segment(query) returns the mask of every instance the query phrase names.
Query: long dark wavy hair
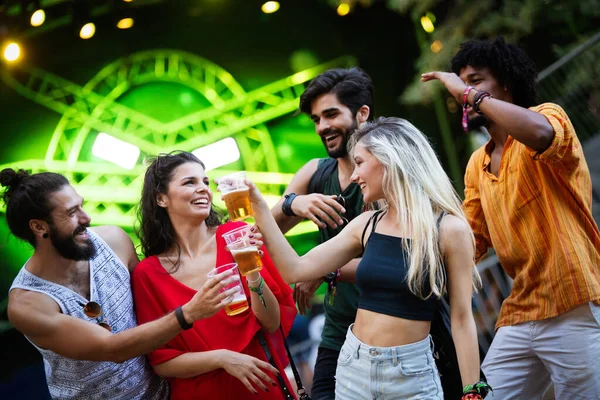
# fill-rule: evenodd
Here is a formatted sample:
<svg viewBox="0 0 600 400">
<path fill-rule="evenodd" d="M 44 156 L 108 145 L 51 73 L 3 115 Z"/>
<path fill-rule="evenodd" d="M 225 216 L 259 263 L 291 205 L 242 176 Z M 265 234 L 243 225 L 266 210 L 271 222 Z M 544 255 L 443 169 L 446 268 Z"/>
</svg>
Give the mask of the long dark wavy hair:
<svg viewBox="0 0 600 400">
<path fill-rule="evenodd" d="M 157 205 L 157 196 L 168 192 L 168 186 L 173 177 L 175 169 L 184 163 L 198 163 L 205 169 L 204 163 L 191 153 L 182 151 L 178 151 L 167 154 L 161 154 L 149 160 L 150 162 L 145 173 L 141 198 L 137 211 L 138 223 L 136 233 L 140 239 L 143 255 L 147 257 L 164 253 L 174 247 L 177 253 L 177 258 L 170 273 L 176 272 L 180 263 L 181 250 L 175 239 L 175 231 L 166 209 Z M 205 222 L 208 227 L 214 227 L 222 224 L 223 214 L 213 205 Z"/>
</svg>

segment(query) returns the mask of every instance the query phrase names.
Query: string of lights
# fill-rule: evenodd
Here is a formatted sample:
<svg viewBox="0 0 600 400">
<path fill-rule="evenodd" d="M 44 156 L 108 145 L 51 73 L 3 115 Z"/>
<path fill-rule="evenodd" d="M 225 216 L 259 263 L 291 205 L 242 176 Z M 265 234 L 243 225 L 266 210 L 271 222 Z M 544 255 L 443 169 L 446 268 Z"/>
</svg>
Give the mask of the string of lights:
<svg viewBox="0 0 600 400">
<path fill-rule="evenodd" d="M 69 25 L 73 27 L 74 32 L 83 40 L 88 40 L 94 37 L 97 32 L 96 19 L 107 14 L 114 14 L 114 28 L 125 30 L 133 28 L 135 23 L 133 11 L 137 8 L 162 2 L 166 0 L 6 0 L 0 3 L 0 45 L 4 60 L 10 63 L 18 61 L 23 55 L 22 40 L 62 26 Z M 369 7 L 375 2 L 381 0 L 326 0 L 341 18 L 348 15 L 357 7 Z M 266 14 L 276 13 L 282 6 L 281 2 L 269 0 L 263 3 L 260 7 L 261 11 Z"/>
<path fill-rule="evenodd" d="M 162 0 L 8 0 L 0 3 L 0 43 L 4 60 L 8 62 L 14 62 L 20 59 L 23 52 L 21 42 L 24 40 L 54 29 L 65 26 L 71 26 L 74 32 L 83 40 L 91 39 L 96 34 L 97 28 L 94 20 L 105 15 L 110 14 L 114 15 L 114 28 L 124 30 L 134 27 L 134 9 L 164 1 Z"/>
</svg>

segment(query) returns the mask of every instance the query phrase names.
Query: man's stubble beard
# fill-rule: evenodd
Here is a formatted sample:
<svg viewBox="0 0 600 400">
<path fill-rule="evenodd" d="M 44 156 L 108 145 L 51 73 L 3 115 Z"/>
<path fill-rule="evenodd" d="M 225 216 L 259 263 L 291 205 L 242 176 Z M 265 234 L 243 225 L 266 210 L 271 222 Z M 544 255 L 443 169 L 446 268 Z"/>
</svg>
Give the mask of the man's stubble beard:
<svg viewBox="0 0 600 400">
<path fill-rule="evenodd" d="M 358 123 L 355 119 L 353 123 L 349 128 L 344 131 L 339 130 L 342 137 L 342 142 L 338 148 L 330 150 L 326 148 L 327 154 L 328 152 L 329 157 L 337 159 L 342 158 L 348 155 L 348 142 L 351 136 L 358 127 Z"/>
</svg>

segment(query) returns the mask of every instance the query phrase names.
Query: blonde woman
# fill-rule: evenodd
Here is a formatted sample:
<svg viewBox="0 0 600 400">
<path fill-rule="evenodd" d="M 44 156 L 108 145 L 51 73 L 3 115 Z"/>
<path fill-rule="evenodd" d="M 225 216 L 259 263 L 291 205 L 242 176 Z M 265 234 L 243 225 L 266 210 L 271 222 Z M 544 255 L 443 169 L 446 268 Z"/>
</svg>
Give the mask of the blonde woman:
<svg viewBox="0 0 600 400">
<path fill-rule="evenodd" d="M 385 399 L 444 399 L 443 393 L 431 349 L 430 328 L 433 314 L 440 297 L 448 292 L 450 297 L 452 330 L 458 357 L 463 386 L 475 384 L 479 379 L 480 364 L 476 328 L 471 309 L 471 296 L 480 281 L 474 266 L 474 237 L 462 211 L 460 201 L 425 136 L 408 121 L 397 118 L 384 118 L 364 125 L 352 136 L 349 145 L 355 164 L 352 180 L 361 187 L 365 202 L 380 202 L 381 211 L 364 213 L 353 220 L 339 235 L 315 248 L 301 258 L 297 255 L 280 232 L 263 197 L 251 183 L 251 197 L 258 225 L 275 264 L 286 282 L 291 283 L 314 279 L 336 270 L 355 257 L 362 255 L 356 278 L 361 294 L 356 321 L 348 330 L 346 340 L 339 357 L 336 378 L 336 398 L 347 400 L 377 398 L 385 393 Z M 477 393 L 462 398 L 482 398 Z"/>
</svg>

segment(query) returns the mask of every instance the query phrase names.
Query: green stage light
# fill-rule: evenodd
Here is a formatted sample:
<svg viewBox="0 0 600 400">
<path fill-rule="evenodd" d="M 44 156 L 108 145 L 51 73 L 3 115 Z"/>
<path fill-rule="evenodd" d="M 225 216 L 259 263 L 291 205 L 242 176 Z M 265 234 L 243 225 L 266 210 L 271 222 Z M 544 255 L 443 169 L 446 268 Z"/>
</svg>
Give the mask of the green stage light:
<svg viewBox="0 0 600 400">
<path fill-rule="evenodd" d="M 211 179 L 243 169 L 268 197 L 269 205 L 275 205 L 296 170 L 304 164 L 302 157 L 285 159 L 285 170 L 280 169 L 277 150 L 272 140 L 270 130 L 279 129 L 280 144 L 293 139 L 293 149 L 300 148 L 312 157 L 326 154 L 309 120 L 304 116 L 285 116 L 297 110 L 299 96 L 309 81 L 327 69 L 355 65 L 353 57 L 342 57 L 246 92 L 230 73 L 208 60 L 182 51 L 161 49 L 135 53 L 107 65 L 83 87 L 39 68 L 17 63 L 0 77 L 10 87 L 30 100 L 63 114 L 48 145 L 45 159 L 29 159 L 26 153 L 20 160 L 0 167 L 25 167 L 33 172 L 52 171 L 65 174 L 86 200 L 86 210 L 92 218 L 94 225 L 117 225 L 130 229 L 135 221 L 134 208 L 139 201 L 144 169 L 137 159 L 132 169 L 125 169 L 112 160 L 101 162 L 91 151 L 100 132 L 133 146 L 146 156 L 177 150 L 191 151 L 230 138 L 238 145 L 239 160 L 210 172 Z M 112 156 L 118 145 L 108 145 Z M 267 128 L 266 122 L 277 120 Z M 309 223 L 307 228 L 316 228 Z"/>
<path fill-rule="evenodd" d="M 100 132 L 96 138 L 92 148 L 92 154 L 95 156 L 118 165 L 126 169 L 132 169 L 136 164 L 140 154 L 140 150 L 138 147 L 113 137 L 102 132 Z"/>
<path fill-rule="evenodd" d="M 306 49 L 300 49 L 293 52 L 290 57 L 289 61 L 291 69 L 295 72 L 300 72 L 314 67 L 319 64 L 318 58 L 314 52 L 310 50 Z"/>
<path fill-rule="evenodd" d="M 206 167 L 206 172 L 234 162 L 240 160 L 240 152 L 235 139 L 230 137 L 197 149 L 191 152 L 204 163 Z"/>
</svg>

